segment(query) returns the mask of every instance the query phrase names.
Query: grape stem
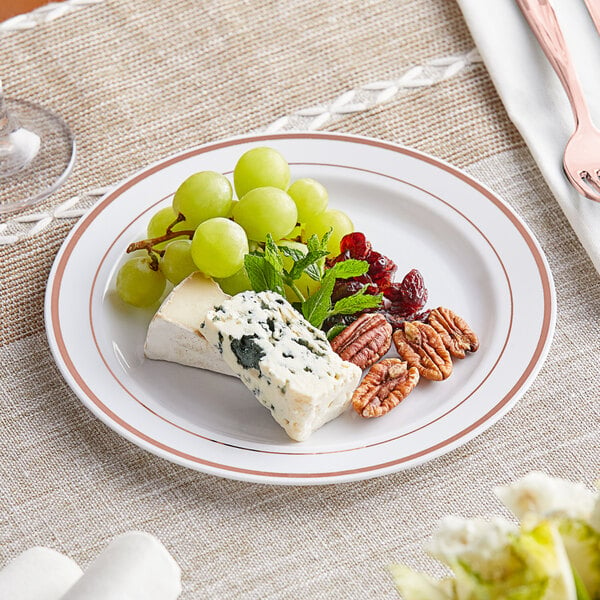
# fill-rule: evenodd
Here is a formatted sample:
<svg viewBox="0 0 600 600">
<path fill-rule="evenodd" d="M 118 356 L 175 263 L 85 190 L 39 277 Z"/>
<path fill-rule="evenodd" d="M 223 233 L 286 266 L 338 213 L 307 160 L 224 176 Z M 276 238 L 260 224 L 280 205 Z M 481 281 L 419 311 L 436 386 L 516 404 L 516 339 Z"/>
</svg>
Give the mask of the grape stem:
<svg viewBox="0 0 600 600">
<path fill-rule="evenodd" d="M 168 226 L 164 235 L 154 238 L 147 239 L 132 243 L 126 248 L 126 253 L 134 252 L 138 250 L 146 250 L 150 257 L 151 262 L 149 266 L 154 271 L 159 271 L 159 257 L 164 256 L 164 250 L 157 250 L 153 247 L 158 244 L 180 237 L 187 237 L 192 240 L 195 230 L 189 230 L 173 231 L 172 228 L 180 222 L 185 221 L 185 217 L 182 213 L 178 213 L 177 218 Z"/>
<path fill-rule="evenodd" d="M 159 269 L 159 259 L 156 252 L 152 250 L 149 249 L 148 252 L 149 253 L 151 262 L 150 263 L 150 269 L 154 271 L 158 271 Z"/>
<path fill-rule="evenodd" d="M 167 233 L 171 233 L 174 226 L 183 221 L 185 221 L 185 216 L 180 212 L 179 212 L 175 220 L 167 227 L 166 232 Z"/>
<path fill-rule="evenodd" d="M 183 230 L 179 231 L 169 231 L 162 236 L 132 243 L 127 247 L 126 252 L 129 253 L 139 250 L 144 250 L 153 251 L 153 247 L 158 244 L 167 241 L 180 237 L 187 237 L 192 240 L 194 234 L 194 230 Z"/>
</svg>

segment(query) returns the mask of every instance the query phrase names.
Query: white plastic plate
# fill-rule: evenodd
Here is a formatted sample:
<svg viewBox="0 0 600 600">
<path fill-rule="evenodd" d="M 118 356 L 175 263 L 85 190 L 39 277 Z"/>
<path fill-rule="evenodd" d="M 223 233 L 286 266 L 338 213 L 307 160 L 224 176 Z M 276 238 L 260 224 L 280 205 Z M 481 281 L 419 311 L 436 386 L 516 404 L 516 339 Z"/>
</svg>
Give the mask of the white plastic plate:
<svg viewBox="0 0 600 600">
<path fill-rule="evenodd" d="M 46 300 L 47 333 L 56 362 L 70 387 L 90 410 L 115 431 L 150 452 L 190 468 L 234 479 L 279 484 L 318 484 L 364 479 L 412 467 L 452 450 L 482 432 L 509 410 L 532 382 L 548 351 L 555 322 L 555 298 L 551 275 L 541 249 L 528 228 L 501 199 L 461 171 L 427 155 L 386 142 L 346 135 L 319 133 L 256 135 L 208 144 L 161 161 L 136 174 L 100 201 L 74 228 L 59 251 L 49 279 Z M 301 443 L 291 441 L 240 381 L 223 375 L 144 358 L 142 345 L 152 312 L 128 307 L 115 298 L 114 277 L 128 243 L 144 237 L 146 225 L 153 212 L 169 203 L 176 188 L 191 173 L 210 169 L 230 175 L 241 153 L 260 144 L 277 148 L 289 161 L 293 178 L 314 177 L 328 188 L 331 207 L 343 209 L 377 249 L 398 264 L 397 281 L 412 268 L 420 269 L 429 291 L 428 307 L 447 306 L 466 319 L 481 339 L 479 351 L 455 363 L 454 372 L 446 382 L 421 382 L 405 401 L 383 418 L 366 420 L 349 410 Z"/>
</svg>

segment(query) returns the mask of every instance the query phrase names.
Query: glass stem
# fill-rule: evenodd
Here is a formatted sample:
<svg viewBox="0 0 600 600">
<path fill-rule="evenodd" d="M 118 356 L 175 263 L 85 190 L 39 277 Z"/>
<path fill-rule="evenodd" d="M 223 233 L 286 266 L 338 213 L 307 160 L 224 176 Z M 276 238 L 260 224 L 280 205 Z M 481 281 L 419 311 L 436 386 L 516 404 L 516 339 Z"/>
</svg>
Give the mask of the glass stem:
<svg viewBox="0 0 600 600">
<path fill-rule="evenodd" d="M 0 139 L 7 136 L 11 133 L 18 129 L 18 124 L 16 123 L 14 118 L 12 118 L 8 111 L 4 97 L 2 85 L 2 81 L 0 78 Z"/>
</svg>

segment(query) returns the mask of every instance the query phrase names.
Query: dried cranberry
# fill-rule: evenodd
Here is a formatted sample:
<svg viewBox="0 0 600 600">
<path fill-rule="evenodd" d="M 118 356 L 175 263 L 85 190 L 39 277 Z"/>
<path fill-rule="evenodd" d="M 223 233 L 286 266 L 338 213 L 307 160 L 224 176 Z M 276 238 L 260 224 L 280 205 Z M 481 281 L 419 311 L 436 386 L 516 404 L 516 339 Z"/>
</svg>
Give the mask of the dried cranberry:
<svg viewBox="0 0 600 600">
<path fill-rule="evenodd" d="M 397 267 L 394 262 L 387 257 L 376 251 L 372 251 L 368 257 L 369 267 L 369 273 L 372 277 L 384 272 L 395 273 Z"/>
<path fill-rule="evenodd" d="M 346 251 L 341 253 L 337 256 L 333 258 L 327 258 L 326 261 L 326 267 L 329 268 L 335 264 L 339 262 L 342 262 L 351 258 L 350 252 Z"/>
<path fill-rule="evenodd" d="M 393 314 L 406 320 L 412 320 L 412 315 L 416 314 L 412 307 L 412 306 L 399 303 L 392 303 L 389 309 L 390 314 Z"/>
<path fill-rule="evenodd" d="M 390 285 L 385 294 L 393 303 L 398 303 L 409 304 L 415 306 L 417 311 L 425 305 L 428 294 L 424 282 L 423 277 L 417 269 L 413 269 L 405 276 L 401 283 L 394 283 Z"/>
<path fill-rule="evenodd" d="M 359 314 L 353 315 L 342 315 L 338 314 L 327 318 L 324 322 L 322 328 L 325 332 L 331 328 L 336 325 L 343 325 L 348 326 L 358 318 Z"/>
<path fill-rule="evenodd" d="M 426 310 L 413 315 L 412 316 L 410 320 L 414 321 L 418 321 L 427 322 L 428 319 L 431 312 L 431 310 Z"/>
<path fill-rule="evenodd" d="M 359 282 L 363 284 L 372 284 L 373 282 L 372 278 L 367 274 L 362 274 L 364 275 L 357 276 L 353 278 L 352 279 Z"/>
<path fill-rule="evenodd" d="M 413 269 L 405 276 L 401 284 L 405 297 L 405 301 L 409 302 L 414 306 L 418 306 L 419 311 L 425 304 L 428 297 L 428 293 L 422 275 L 417 269 Z"/>
<path fill-rule="evenodd" d="M 405 318 L 393 313 L 388 312 L 384 312 L 384 315 L 387 320 L 392 326 L 394 330 L 399 329 L 406 320 Z"/>
<path fill-rule="evenodd" d="M 385 291 L 392 283 L 393 275 L 393 271 L 385 271 L 373 276 L 373 281 L 378 287 L 381 291 Z"/>
<path fill-rule="evenodd" d="M 404 317 L 408 317 L 417 313 L 421 310 L 427 301 L 428 293 L 421 275 L 418 270 L 412 269 L 404 278 L 400 284 L 396 283 L 392 284 L 384 290 L 384 294 L 391 302 L 390 312 Z"/>
<path fill-rule="evenodd" d="M 393 303 L 398 303 L 402 302 L 404 297 L 400 283 L 392 283 L 386 288 L 384 292 L 384 296 L 389 299 Z"/>
<path fill-rule="evenodd" d="M 362 288 L 364 284 L 354 280 L 343 280 L 341 279 L 336 281 L 331 297 L 332 302 L 336 302 L 341 299 L 349 296 L 357 292 Z"/>
<path fill-rule="evenodd" d="M 365 293 L 374 295 L 381 292 L 384 296 L 382 303 L 379 307 L 361 311 L 355 314 L 354 318 L 362 312 L 378 312 L 384 315 L 396 330 L 406 321 L 426 321 L 429 315 L 429 310 L 423 310 L 428 297 L 423 278 L 418 270 L 414 269 L 407 273 L 401 283 L 393 282 L 397 267 L 393 261 L 381 253 L 374 251 L 363 233 L 356 232 L 344 236 L 340 244 L 341 253 L 333 259 L 327 259 L 326 264 L 328 268 L 339 262 L 350 259 L 367 260 L 369 267 L 366 274 L 349 279 L 336 281 L 331 300 L 335 302 L 358 292 L 366 286 Z"/>
<path fill-rule="evenodd" d="M 360 260 L 364 260 L 368 258 L 371 252 L 371 245 L 364 234 L 360 232 L 354 232 L 344 236 L 340 242 L 340 249 L 342 253 L 349 252 L 352 258 Z"/>
<path fill-rule="evenodd" d="M 408 314 L 403 314 L 396 312 L 391 311 L 388 309 L 384 309 L 382 312 L 388 321 L 394 329 L 400 328 L 404 322 L 409 321 L 416 321 L 427 322 L 427 320 L 431 311 L 429 310 L 423 311 L 418 313 Z"/>
</svg>

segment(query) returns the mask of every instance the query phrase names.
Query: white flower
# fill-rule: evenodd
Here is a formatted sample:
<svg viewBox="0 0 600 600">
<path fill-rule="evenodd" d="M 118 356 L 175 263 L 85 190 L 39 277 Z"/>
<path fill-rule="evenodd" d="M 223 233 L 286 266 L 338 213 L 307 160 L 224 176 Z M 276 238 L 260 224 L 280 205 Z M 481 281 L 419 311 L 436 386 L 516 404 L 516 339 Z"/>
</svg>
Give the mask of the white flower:
<svg viewBox="0 0 600 600">
<path fill-rule="evenodd" d="M 563 517 L 575 519 L 581 519 L 589 522 L 597 499 L 599 494 L 588 489 L 585 485 L 558 478 L 554 478 L 540 472 L 532 472 L 521 479 L 507 486 L 496 487 L 494 491 L 497 496 L 518 519 L 523 520 L 529 515 L 533 515 L 538 518 Z"/>
</svg>

